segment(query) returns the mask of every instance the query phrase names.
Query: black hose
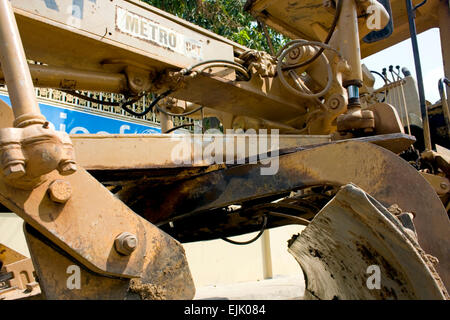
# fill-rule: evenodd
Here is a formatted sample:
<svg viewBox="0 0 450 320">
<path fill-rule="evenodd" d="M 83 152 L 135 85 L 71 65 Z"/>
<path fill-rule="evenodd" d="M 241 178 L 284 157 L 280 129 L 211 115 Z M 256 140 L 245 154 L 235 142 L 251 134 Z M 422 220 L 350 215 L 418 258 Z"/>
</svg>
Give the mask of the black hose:
<svg viewBox="0 0 450 320">
<path fill-rule="evenodd" d="M 254 242 L 259 239 L 264 232 L 266 228 L 267 224 L 267 216 L 264 216 L 264 219 L 262 227 L 260 231 L 254 238 L 247 241 L 241 242 L 236 241 L 229 239 L 225 237 L 221 237 L 221 239 L 232 244 L 239 245 L 245 245 L 250 244 Z"/>
<path fill-rule="evenodd" d="M 145 111 L 139 113 L 132 110 L 127 107 L 127 105 L 130 105 L 137 101 L 130 101 L 120 105 L 120 107 L 126 111 L 127 112 L 135 116 L 143 116 L 150 112 L 153 108 L 154 106 L 158 107 L 157 104 L 160 100 L 164 98 L 172 92 L 170 89 L 155 98 L 151 103 L 148 108 L 144 110 Z"/>
<path fill-rule="evenodd" d="M 93 98 L 78 92 L 74 90 L 59 90 L 61 91 L 76 97 L 93 103 L 110 106 L 120 106 L 120 102 L 110 102 Z"/>
</svg>

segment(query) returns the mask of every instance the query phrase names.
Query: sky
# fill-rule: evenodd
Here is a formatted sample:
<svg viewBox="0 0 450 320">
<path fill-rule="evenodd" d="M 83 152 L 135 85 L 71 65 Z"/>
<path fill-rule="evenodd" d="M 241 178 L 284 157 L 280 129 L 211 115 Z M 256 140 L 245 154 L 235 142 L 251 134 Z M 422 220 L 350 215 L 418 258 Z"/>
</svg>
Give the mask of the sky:
<svg viewBox="0 0 450 320">
<path fill-rule="evenodd" d="M 433 104 L 440 99 L 438 88 L 438 80 L 444 76 L 443 63 L 440 40 L 439 29 L 433 28 L 418 35 L 419 52 L 421 62 L 425 93 L 425 98 Z M 405 67 L 409 69 L 413 77 L 416 78 L 413 54 L 411 40 L 408 39 L 391 47 L 363 59 L 363 63 L 371 70 L 381 72 L 383 68 L 387 68 L 391 65 L 396 66 Z M 374 76 L 377 80 L 375 87 L 377 88 L 382 86 L 383 82 L 378 76 Z"/>
</svg>

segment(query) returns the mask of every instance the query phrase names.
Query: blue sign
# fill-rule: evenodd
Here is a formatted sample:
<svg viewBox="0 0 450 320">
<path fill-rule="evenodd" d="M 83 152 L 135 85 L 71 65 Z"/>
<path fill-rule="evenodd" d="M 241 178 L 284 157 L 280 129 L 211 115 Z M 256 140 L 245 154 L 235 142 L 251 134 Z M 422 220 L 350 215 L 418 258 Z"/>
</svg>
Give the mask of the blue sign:
<svg viewBox="0 0 450 320">
<path fill-rule="evenodd" d="M 131 121 L 126 121 L 92 113 L 74 110 L 47 104 L 40 102 L 39 105 L 41 112 L 46 118 L 52 128 L 59 131 L 64 131 L 70 134 L 90 133 L 111 134 L 152 134 L 161 133 L 161 129 L 156 126 L 146 125 L 139 124 Z M 9 97 L 5 95 L 0 94 L 0 98 L 9 105 L 11 105 Z"/>
</svg>

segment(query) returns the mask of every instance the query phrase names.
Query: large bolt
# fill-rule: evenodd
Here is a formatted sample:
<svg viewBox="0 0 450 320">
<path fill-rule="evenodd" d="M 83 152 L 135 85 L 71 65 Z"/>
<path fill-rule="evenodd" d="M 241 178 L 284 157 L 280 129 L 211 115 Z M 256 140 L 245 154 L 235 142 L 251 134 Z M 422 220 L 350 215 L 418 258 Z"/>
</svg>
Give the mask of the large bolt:
<svg viewBox="0 0 450 320">
<path fill-rule="evenodd" d="M 136 236 L 128 232 L 124 232 L 115 238 L 115 248 L 118 253 L 125 255 L 129 255 L 136 249 L 138 244 L 138 240 Z"/>
<path fill-rule="evenodd" d="M 24 174 L 25 176 L 25 169 L 24 165 L 20 163 L 15 163 L 17 164 L 13 164 L 6 166 L 3 170 L 4 176 L 10 179 L 16 179 L 22 177 Z"/>
<path fill-rule="evenodd" d="M 64 203 L 68 201 L 71 196 L 72 192 L 71 184 L 67 181 L 58 179 L 54 181 L 50 184 L 48 189 L 49 195 L 52 201 L 59 203 Z"/>
</svg>

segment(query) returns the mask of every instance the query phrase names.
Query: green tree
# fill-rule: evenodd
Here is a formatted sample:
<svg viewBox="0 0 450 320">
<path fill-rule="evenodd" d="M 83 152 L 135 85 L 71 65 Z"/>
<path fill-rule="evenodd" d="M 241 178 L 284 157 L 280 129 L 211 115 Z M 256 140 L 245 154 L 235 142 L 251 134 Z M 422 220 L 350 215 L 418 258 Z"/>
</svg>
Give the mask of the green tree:
<svg viewBox="0 0 450 320">
<path fill-rule="evenodd" d="M 261 25 L 248 13 L 244 11 L 244 7 L 246 0 L 189 0 L 185 1 L 177 0 L 141 0 L 147 3 L 211 31 L 247 47 L 253 49 L 270 52 L 270 48 Z M 279 34 L 272 29 L 267 28 L 272 43 L 275 50 L 277 50 L 285 44 L 289 40 Z"/>
</svg>

